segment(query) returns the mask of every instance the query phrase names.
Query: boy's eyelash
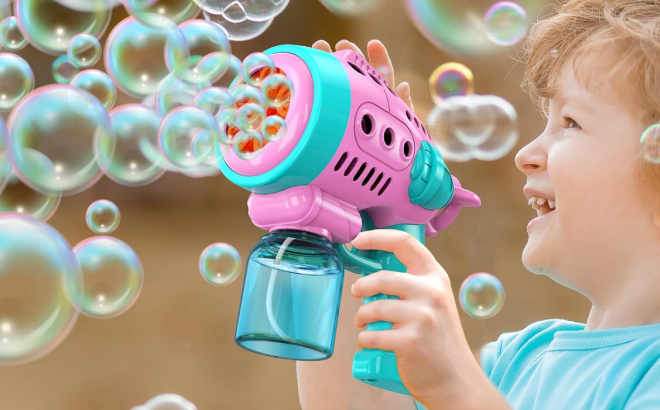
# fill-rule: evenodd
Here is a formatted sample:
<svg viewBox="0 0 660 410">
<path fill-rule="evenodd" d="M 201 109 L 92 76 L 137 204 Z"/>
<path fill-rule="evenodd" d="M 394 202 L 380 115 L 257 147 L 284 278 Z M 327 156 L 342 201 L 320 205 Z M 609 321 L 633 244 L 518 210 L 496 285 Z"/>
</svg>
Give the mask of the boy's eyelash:
<svg viewBox="0 0 660 410">
<path fill-rule="evenodd" d="M 568 117 L 563 117 L 565 127 L 570 129 L 571 128 L 576 128 L 581 129 L 580 125 L 574 120 L 572 118 Z M 575 124 L 575 127 L 570 127 L 571 122 Z"/>
</svg>

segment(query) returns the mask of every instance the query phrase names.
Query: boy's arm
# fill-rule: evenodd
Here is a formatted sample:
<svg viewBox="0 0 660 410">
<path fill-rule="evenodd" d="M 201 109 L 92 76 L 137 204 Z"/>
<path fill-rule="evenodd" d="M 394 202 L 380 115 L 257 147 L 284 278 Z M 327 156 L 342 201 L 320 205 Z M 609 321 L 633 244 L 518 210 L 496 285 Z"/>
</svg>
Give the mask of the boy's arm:
<svg viewBox="0 0 660 410">
<path fill-rule="evenodd" d="M 358 309 L 364 301 L 352 296 L 350 288 L 360 276 L 356 274 L 345 270 L 344 275 L 344 281 L 333 356 L 327 360 L 319 361 L 296 361 L 299 394 L 302 410 L 416 410 L 413 397 L 395 393 L 377 388 L 361 382 L 352 377 L 353 356 L 359 349 L 357 343 L 358 334 L 363 330 L 355 326 L 354 319 Z"/>
</svg>

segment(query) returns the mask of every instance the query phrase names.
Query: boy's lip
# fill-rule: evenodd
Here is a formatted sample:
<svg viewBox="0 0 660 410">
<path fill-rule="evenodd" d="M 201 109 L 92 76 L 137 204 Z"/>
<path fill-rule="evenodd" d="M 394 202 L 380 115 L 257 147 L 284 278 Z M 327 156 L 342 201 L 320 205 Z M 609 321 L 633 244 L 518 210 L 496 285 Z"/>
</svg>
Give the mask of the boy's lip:
<svg viewBox="0 0 660 410">
<path fill-rule="evenodd" d="M 528 201 L 532 196 L 541 197 L 545 198 L 552 201 L 555 201 L 554 195 L 550 194 L 544 193 L 539 190 L 534 189 L 530 187 L 526 187 L 522 190 L 524 195 Z"/>
</svg>

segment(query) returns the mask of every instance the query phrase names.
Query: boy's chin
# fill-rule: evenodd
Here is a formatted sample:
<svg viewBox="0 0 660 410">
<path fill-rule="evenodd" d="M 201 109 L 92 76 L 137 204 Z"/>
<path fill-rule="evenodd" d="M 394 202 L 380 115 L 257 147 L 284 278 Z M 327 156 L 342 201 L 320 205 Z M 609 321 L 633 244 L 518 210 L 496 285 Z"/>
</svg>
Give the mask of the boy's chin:
<svg viewBox="0 0 660 410">
<path fill-rule="evenodd" d="M 525 268 L 532 273 L 537 274 L 544 274 L 548 273 L 550 256 L 546 248 L 543 248 L 541 244 L 530 243 L 529 240 L 522 252 L 522 262 Z"/>
</svg>

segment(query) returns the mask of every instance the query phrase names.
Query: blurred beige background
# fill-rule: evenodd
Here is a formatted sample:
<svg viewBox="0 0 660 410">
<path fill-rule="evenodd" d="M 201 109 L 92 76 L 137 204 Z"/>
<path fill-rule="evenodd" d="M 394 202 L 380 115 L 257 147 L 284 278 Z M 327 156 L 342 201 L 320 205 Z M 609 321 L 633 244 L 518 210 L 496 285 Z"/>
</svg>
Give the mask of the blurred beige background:
<svg viewBox="0 0 660 410">
<path fill-rule="evenodd" d="M 81 316 L 67 340 L 50 354 L 37 361 L 20 366 L 0 367 L 0 406 L 1 410 L 126 410 L 162 393 L 178 393 L 197 405 L 199 410 L 299 409 L 295 363 L 250 353 L 236 346 L 233 340 L 243 277 L 227 287 L 214 287 L 204 282 L 197 269 L 198 256 L 207 245 L 219 241 L 232 243 L 244 258 L 265 232 L 253 226 L 247 214 L 248 192 L 219 177 L 195 179 L 170 172 L 153 184 L 140 188 L 121 187 L 104 177 L 94 188 L 73 197 L 65 197 L 50 223 L 73 245 L 92 235 L 85 224 L 84 213 L 90 202 L 102 198 L 114 201 L 122 211 L 122 223 L 113 235 L 131 245 L 141 258 L 145 273 L 144 289 L 137 303 L 124 315 L 108 320 L 96 320 Z M 377 37 L 387 46 L 395 68 L 397 82 L 410 81 L 416 113 L 424 120 L 432 106 L 426 80 L 433 69 L 444 62 L 459 61 L 469 66 L 475 75 L 476 93 L 501 95 L 517 108 L 521 139 L 512 153 L 495 162 L 448 163 L 450 169 L 460 180 L 463 186 L 481 195 L 482 208 L 463 210 L 454 224 L 436 237 L 427 239 L 427 245 L 448 272 L 456 295 L 464 277 L 483 270 L 499 277 L 507 291 L 503 311 L 488 321 L 475 320 L 460 311 L 468 341 L 475 350 L 504 332 L 518 330 L 539 319 L 558 317 L 584 322 L 590 307 L 588 300 L 546 278 L 528 273 L 521 263 L 521 252 L 527 239 L 526 224 L 536 214 L 527 204 L 521 190 L 527 179 L 514 167 L 514 154 L 543 130 L 542 119 L 519 86 L 523 67 L 515 62 L 513 49 L 507 49 L 498 57 L 464 59 L 452 57 L 433 47 L 412 25 L 398 0 L 385 0 L 373 15 L 348 19 L 334 16 L 315 0 L 294 0 L 259 39 L 232 43 L 234 53 L 241 59 L 251 53 L 284 43 L 310 45 L 317 39 L 327 39 L 332 45 L 346 37 L 366 50 L 367 41 Z M 42 55 L 30 46 L 18 52 L 34 67 L 38 86 L 53 82 L 49 67 L 55 57 Z M 113 24 L 126 17 L 122 7 L 114 9 Z M 117 104 L 136 101 L 121 96 Z"/>
</svg>

